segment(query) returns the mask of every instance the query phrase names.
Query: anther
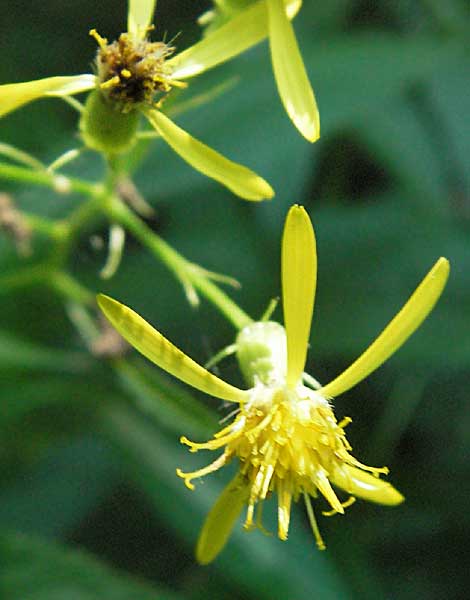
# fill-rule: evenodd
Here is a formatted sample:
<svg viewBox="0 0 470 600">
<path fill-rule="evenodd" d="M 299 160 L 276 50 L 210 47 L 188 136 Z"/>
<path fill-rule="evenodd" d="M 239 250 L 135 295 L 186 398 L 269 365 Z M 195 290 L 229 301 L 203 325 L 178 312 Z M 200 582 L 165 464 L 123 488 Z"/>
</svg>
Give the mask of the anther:
<svg viewBox="0 0 470 600">
<path fill-rule="evenodd" d="M 110 79 L 100 84 L 100 88 L 104 90 L 111 88 L 117 85 L 119 85 L 120 81 L 120 77 L 116 75 Z"/>
<path fill-rule="evenodd" d="M 89 35 L 95 39 L 101 49 L 103 50 L 107 47 L 108 43 L 108 42 L 107 38 L 105 38 L 99 35 L 97 31 L 94 28 L 89 31 Z"/>
</svg>

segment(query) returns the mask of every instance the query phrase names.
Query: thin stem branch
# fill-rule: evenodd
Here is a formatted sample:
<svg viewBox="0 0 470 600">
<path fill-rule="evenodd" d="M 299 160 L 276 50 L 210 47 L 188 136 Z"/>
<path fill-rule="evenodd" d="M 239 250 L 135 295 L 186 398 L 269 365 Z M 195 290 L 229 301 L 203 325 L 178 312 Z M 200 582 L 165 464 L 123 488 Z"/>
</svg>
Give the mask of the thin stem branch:
<svg viewBox="0 0 470 600">
<path fill-rule="evenodd" d="M 26 183 L 37 186 L 50 188 L 59 192 L 77 192 L 89 196 L 94 196 L 99 192 L 100 186 L 80 179 L 67 177 L 63 175 L 57 175 L 49 173 L 45 171 L 39 171 L 14 165 L 10 165 L 5 163 L 0 163 L 0 179 L 4 179 L 16 182 Z"/>
<path fill-rule="evenodd" d="M 52 249 L 50 261 L 39 266 L 41 271 L 35 269 L 16 278 L 13 274 L 8 281 L 8 286 L 21 287 L 21 282 L 28 284 L 34 281 L 45 281 L 62 294 L 85 304 L 90 304 L 93 300 L 93 295 L 62 270 L 68 257 L 75 237 L 92 221 L 102 215 L 120 224 L 129 231 L 173 272 L 183 285 L 189 297 L 197 298 L 195 289 L 205 296 L 238 330 L 253 322 L 251 318 L 212 281 L 205 271 L 186 259 L 155 233 L 129 208 L 114 193 L 117 181 L 120 175 L 122 164 L 110 165 L 105 184 L 93 184 L 82 180 L 16 166 L 0 163 L 0 178 L 42 186 L 64 192 L 74 191 L 86 195 L 88 199 L 74 210 L 66 220 L 55 223 L 31 216 L 29 220 L 32 226 L 56 239 Z"/>
<path fill-rule="evenodd" d="M 253 322 L 251 318 L 216 285 L 199 271 L 193 268 L 193 264 L 182 256 L 154 232 L 136 215 L 117 198 L 112 196 L 108 200 L 105 210 L 110 218 L 118 222 L 134 235 L 137 239 L 165 264 L 185 283 L 189 282 L 202 294 L 220 310 L 238 330 Z"/>
<path fill-rule="evenodd" d="M 63 271 L 51 272 L 48 279 L 49 285 L 64 297 L 80 304 L 89 305 L 94 305 L 95 301 L 95 294 L 86 288 L 70 275 Z"/>
</svg>

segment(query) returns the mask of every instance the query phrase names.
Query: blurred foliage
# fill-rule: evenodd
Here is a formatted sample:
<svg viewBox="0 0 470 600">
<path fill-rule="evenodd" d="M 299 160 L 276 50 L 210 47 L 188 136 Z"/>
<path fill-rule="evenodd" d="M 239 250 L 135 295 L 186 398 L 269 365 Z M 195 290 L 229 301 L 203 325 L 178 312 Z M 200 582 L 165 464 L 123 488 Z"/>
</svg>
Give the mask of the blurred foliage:
<svg viewBox="0 0 470 600">
<path fill-rule="evenodd" d="M 469 11 L 465 0 L 380 2 L 341 0 L 320 3 L 307 0 L 294 24 L 320 108 L 323 137 L 312 147 L 296 133 L 284 113 L 276 93 L 266 43 L 197 79 L 178 99 L 182 104 L 228 81 L 227 91 L 177 117 L 179 123 L 211 146 L 258 171 L 277 191 L 273 202 L 253 207 L 189 168 L 161 142 L 151 142 L 134 180 L 157 214 L 148 224 L 185 256 L 207 268 L 237 277 L 243 288 L 230 294 L 255 318 L 261 314 L 271 298 L 279 295 L 279 242 L 284 215 L 291 203 L 305 204 L 316 227 L 319 257 L 319 281 L 308 370 L 325 383 L 352 361 L 391 318 L 439 255 L 448 256 L 453 269 L 444 297 L 423 327 L 389 363 L 337 403 L 337 413 L 354 417 L 348 433 L 358 459 L 391 466 L 391 480 L 408 498 L 403 506 L 392 510 L 358 502 L 342 517 L 319 519 L 329 550 L 317 552 L 302 510 L 296 510 L 288 543 L 237 529 L 226 550 L 212 566 L 201 568 L 194 562 L 193 547 L 205 514 L 230 473 L 219 473 L 190 493 L 175 475 L 175 467 L 200 466 L 202 457 L 189 455 L 177 442 L 181 433 L 202 438 L 211 433 L 223 412 L 214 400 L 191 393 L 133 355 L 125 362 L 95 359 L 72 325 L 60 300 L 48 290 L 36 286 L 12 293 L 0 289 L 0 461 L 0 596 L 6 600 L 160 598 L 276 599 L 339 598 L 455 598 L 467 596 L 467 576 L 462 557 L 469 540 L 470 524 L 466 503 L 470 490 L 468 384 L 470 373 L 470 139 L 468 123 L 470 88 L 468 51 Z M 106 257 L 87 234 L 81 239 L 70 266 L 77 278 L 93 290 L 106 292 L 131 305 L 200 363 L 234 340 L 232 327 L 204 301 L 196 313 L 169 272 L 133 239 L 128 239 L 121 268 L 107 283 L 97 277 Z M 30 3 L 20 0 L 3 9 L 1 82 L 88 71 L 96 48 L 87 34 L 92 26 L 112 38 L 125 24 L 126 2 Z M 47 100 L 24 108 L 0 122 L 0 140 L 30 152 L 45 163 L 75 145 L 76 114 L 58 100 Z M 200 35 L 194 19 L 209 3 L 159 0 L 157 32 L 185 47 Z M 12 193 L 19 208 L 48 216 L 65 216 L 80 199 L 2 182 L 2 190 Z M 0 272 L 10 273 L 41 255 L 45 241 L 35 238 L 33 258 L 18 258 L 10 240 L 0 237 Z M 86 153 L 68 171 L 93 179 L 100 170 L 99 160 Z M 240 383 L 233 360 L 219 366 L 225 378 Z M 106 238 L 106 230 L 95 229 L 92 235 Z"/>
</svg>

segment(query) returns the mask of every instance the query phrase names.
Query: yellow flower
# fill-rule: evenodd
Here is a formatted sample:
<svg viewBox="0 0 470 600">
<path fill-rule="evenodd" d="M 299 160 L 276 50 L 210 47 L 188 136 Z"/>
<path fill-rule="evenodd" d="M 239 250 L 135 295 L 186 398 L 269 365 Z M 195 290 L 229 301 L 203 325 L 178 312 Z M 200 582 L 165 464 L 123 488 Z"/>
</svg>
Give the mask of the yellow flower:
<svg viewBox="0 0 470 600">
<path fill-rule="evenodd" d="M 168 118 L 160 109 L 164 97 L 174 86 L 183 87 L 184 74 L 174 74 L 176 57 L 170 58 L 175 49 L 163 42 L 150 42 L 147 38 L 157 0 L 129 0 L 128 23 L 128 32 L 121 34 L 118 40 L 110 44 L 93 29 L 90 33 L 99 43 L 97 59 L 97 75 L 89 74 L 51 78 L 0 86 L 0 117 L 30 102 L 43 97 L 67 97 L 87 91 L 96 90 L 88 97 L 80 127 L 85 143 L 92 148 L 107 154 L 122 152 L 129 149 L 135 138 L 139 114 L 143 114 L 161 137 L 187 162 L 196 169 L 221 183 L 242 198 L 255 201 L 272 198 L 275 194 L 270 185 L 251 170 L 228 159 L 188 134 Z M 208 39 L 204 46 L 204 52 L 217 52 L 219 47 Z M 205 70 L 214 64 L 214 57 L 200 69 Z M 225 59 L 219 56 L 217 62 Z"/>
<path fill-rule="evenodd" d="M 250 388 L 241 390 L 224 382 L 197 364 L 174 346 L 131 309 L 101 294 L 97 299 L 103 312 L 124 338 L 151 361 L 188 384 L 211 395 L 238 404 L 234 419 L 207 443 L 195 443 L 182 438 L 192 451 L 224 449 L 218 458 L 206 467 L 191 473 L 178 472 L 189 488 L 193 489 L 192 481 L 219 469 L 233 458 L 239 458 L 239 472 L 224 490 L 210 512 L 200 534 L 196 554 L 199 561 L 204 564 L 213 560 L 223 547 L 243 507 L 247 506 L 245 529 L 261 525 L 261 506 L 270 495 L 277 494 L 279 539 L 285 540 L 288 534 L 291 503 L 303 498 L 318 548 L 325 548 L 314 517 L 310 498 L 322 495 L 331 507 L 330 514 L 341 513 L 357 497 L 384 505 L 395 505 L 403 502 L 403 497 L 392 485 L 380 478 L 388 469 L 365 466 L 353 457 L 344 430 L 350 419 L 336 420 L 330 400 L 352 388 L 389 358 L 419 326 L 433 308 L 447 281 L 450 265 L 444 257 L 438 260 L 404 306 L 372 344 L 350 367 L 324 387 L 304 372 L 316 285 L 316 253 L 314 232 L 308 216 L 303 207 L 293 206 L 287 216 L 282 245 L 282 285 L 285 328 L 272 321 L 252 322 L 239 332 L 235 346 L 239 363 Z M 344 502 L 339 499 L 333 485 L 350 495 Z"/>
<path fill-rule="evenodd" d="M 230 0 L 215 0 L 216 8 L 202 16 L 203 24 L 210 23 L 208 36 L 200 43 L 196 44 L 173 59 L 176 77 L 187 77 L 195 75 L 206 69 L 209 61 L 213 65 L 214 57 L 220 57 L 216 62 L 222 62 L 242 52 L 268 36 L 274 74 L 280 97 L 288 115 L 301 134 L 312 143 L 320 137 L 320 124 L 318 111 L 315 99 L 298 46 L 294 30 L 290 21 L 298 12 L 302 4 L 302 0 L 254 0 L 250 1 Z"/>
</svg>

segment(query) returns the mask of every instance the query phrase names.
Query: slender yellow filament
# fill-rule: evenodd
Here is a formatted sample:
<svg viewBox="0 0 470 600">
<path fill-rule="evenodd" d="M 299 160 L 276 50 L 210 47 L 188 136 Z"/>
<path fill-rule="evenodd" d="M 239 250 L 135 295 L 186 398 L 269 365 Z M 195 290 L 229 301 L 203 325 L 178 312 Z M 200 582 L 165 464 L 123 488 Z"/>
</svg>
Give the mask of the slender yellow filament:
<svg viewBox="0 0 470 600">
<path fill-rule="evenodd" d="M 343 508 L 347 508 L 353 504 L 355 503 L 356 499 L 354 496 L 350 496 L 347 500 L 341 503 L 341 504 Z M 322 511 L 322 515 L 325 516 L 329 517 L 338 514 L 338 513 L 335 509 L 328 511 Z"/>
<path fill-rule="evenodd" d="M 190 490 L 194 490 L 195 486 L 191 482 L 192 479 L 196 479 L 211 473 L 217 470 L 226 464 L 227 460 L 230 455 L 226 453 L 221 454 L 214 462 L 203 468 L 193 472 L 188 473 L 184 473 L 181 469 L 177 468 L 176 472 L 178 476 L 184 479 L 184 483 Z"/>
<path fill-rule="evenodd" d="M 311 503 L 310 498 L 308 494 L 304 492 L 303 495 L 308 517 L 310 525 L 316 541 L 317 548 L 320 550 L 325 550 L 326 546 L 322 537 L 319 530 Z"/>
<path fill-rule="evenodd" d="M 219 448 L 227 444 L 243 434 L 243 431 L 237 430 L 223 437 L 216 439 L 210 440 L 204 443 L 196 443 L 191 441 L 183 435 L 180 439 L 180 442 L 185 445 L 189 446 L 191 452 L 196 452 L 203 449 L 210 450 L 214 450 Z"/>
</svg>

